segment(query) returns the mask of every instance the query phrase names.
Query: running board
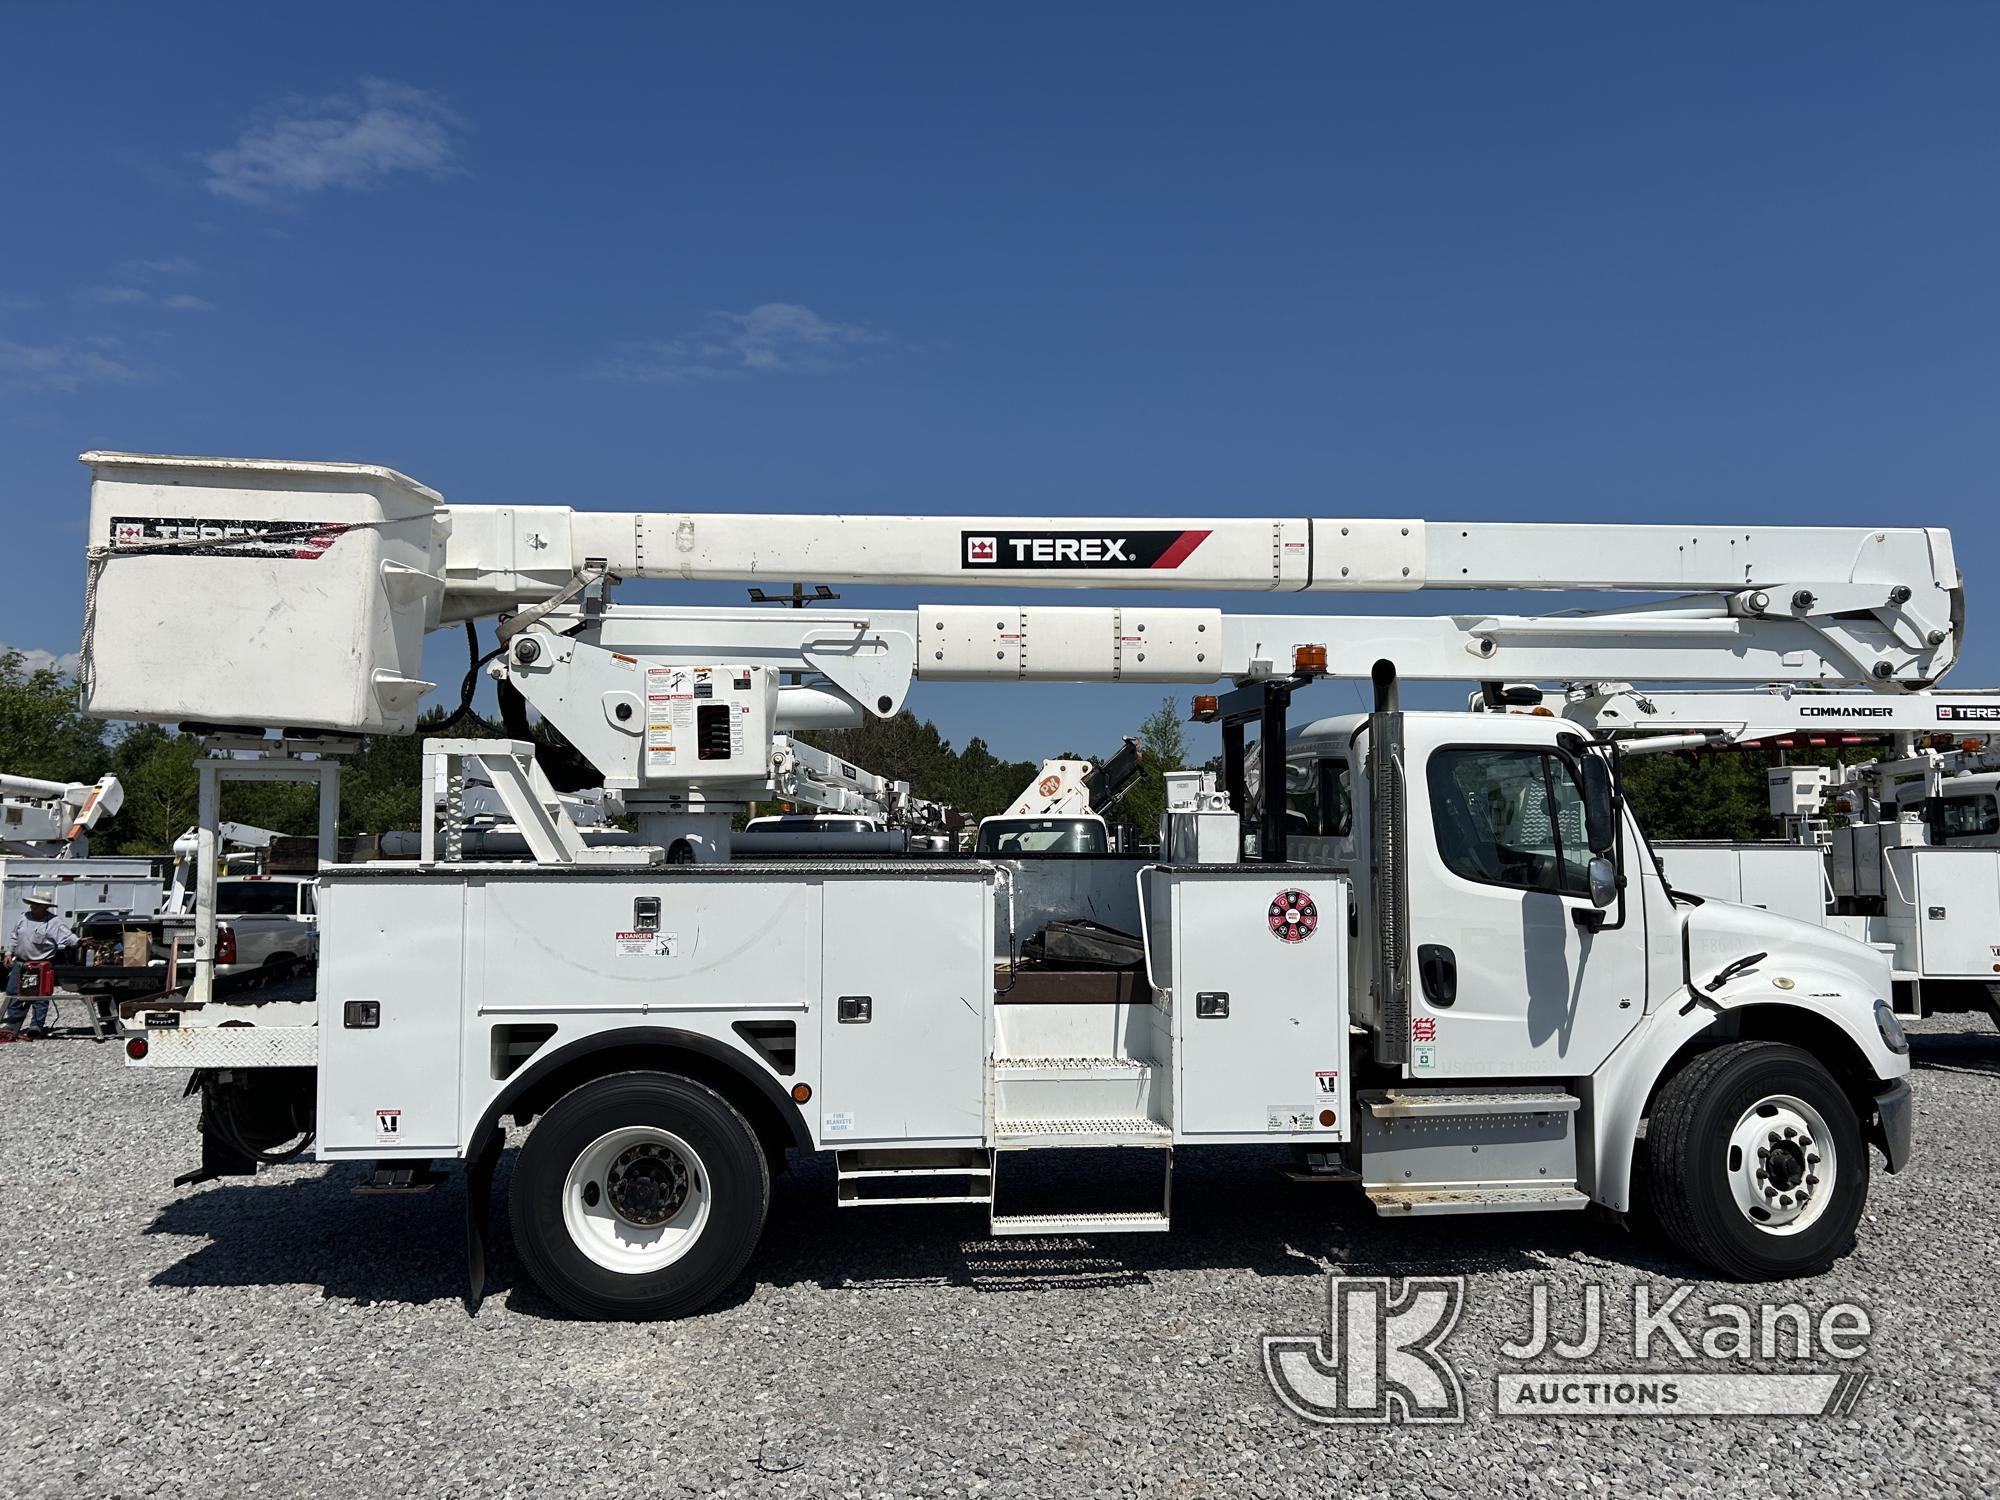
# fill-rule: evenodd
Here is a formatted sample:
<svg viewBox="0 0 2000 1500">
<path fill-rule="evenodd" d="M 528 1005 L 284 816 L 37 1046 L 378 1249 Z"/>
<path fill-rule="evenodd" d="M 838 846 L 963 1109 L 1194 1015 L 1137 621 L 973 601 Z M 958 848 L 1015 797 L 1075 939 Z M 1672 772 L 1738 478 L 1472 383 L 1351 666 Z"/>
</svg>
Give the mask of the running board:
<svg viewBox="0 0 2000 1500">
<path fill-rule="evenodd" d="M 1567 1185 L 1472 1188 L 1368 1188 L 1367 1196 L 1379 1215 L 1439 1215 L 1485 1213 L 1569 1211 L 1584 1209 L 1590 1201 L 1587 1195 Z"/>
</svg>

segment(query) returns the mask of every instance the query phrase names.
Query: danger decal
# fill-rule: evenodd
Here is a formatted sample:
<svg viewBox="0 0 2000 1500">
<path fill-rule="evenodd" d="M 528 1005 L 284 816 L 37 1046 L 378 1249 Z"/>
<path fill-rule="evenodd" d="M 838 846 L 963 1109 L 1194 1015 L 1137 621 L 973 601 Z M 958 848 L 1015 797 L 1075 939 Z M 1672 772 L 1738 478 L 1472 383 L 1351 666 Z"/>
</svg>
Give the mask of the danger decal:
<svg viewBox="0 0 2000 1500">
<path fill-rule="evenodd" d="M 996 568 L 1004 570 L 1137 570 L 1178 568 L 1212 533 L 1208 530 L 1137 530 L 1119 533 L 1042 531 L 994 533 L 962 532 L 962 565 L 966 568 Z"/>
<path fill-rule="evenodd" d="M 1427 1043 L 1435 1041 L 1437 1036 L 1437 1022 L 1435 1017 L 1421 1016 L 1413 1019 L 1411 1025 L 1411 1040 L 1415 1042 Z"/>
<path fill-rule="evenodd" d="M 293 520 L 249 520 L 238 518 L 176 518 L 113 516 L 110 523 L 110 546 L 115 550 L 171 552 L 180 555 L 314 561 L 322 557 L 349 528 L 345 523 Z"/>
<path fill-rule="evenodd" d="M 1289 888 L 1278 892 L 1267 909 L 1267 923 L 1270 931 L 1283 943 L 1300 943 L 1311 937 L 1316 930 L 1320 918 L 1310 894 L 1302 890 Z"/>
</svg>

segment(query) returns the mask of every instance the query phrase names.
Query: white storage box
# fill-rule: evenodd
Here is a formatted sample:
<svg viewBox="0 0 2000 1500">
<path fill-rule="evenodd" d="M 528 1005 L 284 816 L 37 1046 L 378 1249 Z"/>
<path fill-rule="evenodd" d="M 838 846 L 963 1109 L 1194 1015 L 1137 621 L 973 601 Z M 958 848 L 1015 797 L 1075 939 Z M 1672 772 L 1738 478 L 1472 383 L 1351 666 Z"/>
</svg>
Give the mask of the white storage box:
<svg viewBox="0 0 2000 1500">
<path fill-rule="evenodd" d="M 89 533 L 95 586 L 87 605 L 81 677 L 86 711 L 105 718 L 355 733 L 409 732 L 429 683 L 420 678 L 422 639 L 438 623 L 448 512 L 438 494 L 390 469 L 372 466 L 90 452 L 81 457 L 94 473 Z"/>
</svg>

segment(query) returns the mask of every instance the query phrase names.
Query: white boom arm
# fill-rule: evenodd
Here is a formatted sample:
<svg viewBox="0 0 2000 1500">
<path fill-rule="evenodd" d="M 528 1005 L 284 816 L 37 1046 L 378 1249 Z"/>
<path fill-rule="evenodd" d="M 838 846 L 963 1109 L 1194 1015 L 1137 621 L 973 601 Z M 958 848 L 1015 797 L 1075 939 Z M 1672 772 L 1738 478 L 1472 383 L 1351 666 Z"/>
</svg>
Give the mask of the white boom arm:
<svg viewBox="0 0 2000 1500">
<path fill-rule="evenodd" d="M 1835 744 L 1855 736 L 1938 736 L 1986 738 L 2000 733 L 2000 692 L 1879 694 L 1787 688 L 1729 692 L 1638 691 L 1626 683 L 1585 683 L 1574 686 L 1559 710 L 1563 717 L 1623 741 L 1630 750 L 1723 747 L 1769 739 L 1796 741 L 1802 748 L 1817 740 Z"/>
<path fill-rule="evenodd" d="M 91 784 L 68 783 L 0 774 L 0 849 L 20 855 L 47 851 L 47 846 L 59 844 L 58 854 L 80 853 L 90 831 L 104 818 L 116 813 L 122 805 L 122 784 L 110 774 Z"/>
<path fill-rule="evenodd" d="M 1961 587 L 1948 533 L 1929 529 L 1452 524 L 1412 520 L 859 517 L 572 511 L 565 507 L 457 506 L 394 471 L 370 466 L 95 453 L 81 684 L 88 709 L 99 716 L 349 733 L 408 732 L 430 683 L 420 677 L 423 634 L 441 624 L 514 609 L 502 664 L 544 712 L 577 724 L 609 713 L 611 677 L 555 683 L 554 658 L 576 679 L 583 656 L 604 652 L 606 673 L 664 659 L 804 670 L 819 681 L 785 693 L 770 728 L 896 712 L 912 678 L 1215 683 L 1286 675 L 1300 646 L 1324 646 L 1330 675 L 1363 676 L 1386 656 L 1406 678 L 1841 683 L 1905 692 L 1936 682 L 1959 653 Z M 808 578 L 871 584 L 971 587 L 1377 592 L 1520 589 L 1675 595 L 1602 611 L 1541 616 L 1228 616 L 1209 608 L 938 605 L 903 611 L 751 612 L 607 608 L 593 582 L 623 578 L 698 580 Z"/>
<path fill-rule="evenodd" d="M 771 784 L 773 797 L 830 812 L 872 817 L 886 823 L 901 816 L 910 800 L 909 783 L 890 780 L 786 734 L 772 736 Z"/>
</svg>

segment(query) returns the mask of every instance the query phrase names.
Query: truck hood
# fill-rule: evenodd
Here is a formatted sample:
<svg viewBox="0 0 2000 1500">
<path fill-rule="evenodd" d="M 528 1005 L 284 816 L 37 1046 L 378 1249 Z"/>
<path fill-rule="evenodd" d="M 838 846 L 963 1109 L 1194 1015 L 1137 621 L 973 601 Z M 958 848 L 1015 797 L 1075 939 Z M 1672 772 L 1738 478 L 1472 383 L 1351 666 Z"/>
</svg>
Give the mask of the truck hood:
<svg viewBox="0 0 2000 1500">
<path fill-rule="evenodd" d="M 1867 1007 L 1892 993 L 1892 961 L 1890 955 L 1868 944 L 1814 924 L 1759 908 L 1706 898 L 1700 904 L 1681 907 L 1689 982 L 1702 991 L 1727 965 L 1760 952 L 1769 955 L 1742 978 L 1766 989 L 1782 978 L 1793 982 L 1778 988 L 1823 991 L 1830 985 Z"/>
</svg>

